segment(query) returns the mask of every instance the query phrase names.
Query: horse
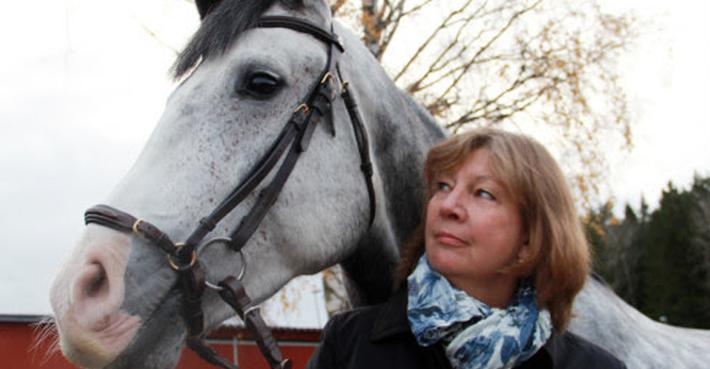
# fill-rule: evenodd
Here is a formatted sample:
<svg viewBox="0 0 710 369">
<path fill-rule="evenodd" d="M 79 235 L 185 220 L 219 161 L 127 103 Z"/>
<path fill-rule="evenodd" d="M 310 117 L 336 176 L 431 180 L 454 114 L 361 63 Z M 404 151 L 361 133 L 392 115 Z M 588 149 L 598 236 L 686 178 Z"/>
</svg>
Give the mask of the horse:
<svg viewBox="0 0 710 369">
<path fill-rule="evenodd" d="M 410 96 L 398 89 L 357 37 L 334 19 L 324 0 L 196 0 L 202 24 L 176 62 L 175 74 L 183 79 L 168 99 L 164 112 L 137 161 L 104 202 L 111 206 L 87 211 L 85 231 L 52 284 L 50 296 L 61 348 L 67 359 L 85 368 L 121 369 L 126 368 L 165 369 L 176 366 L 183 344 L 195 334 L 209 331 L 234 314 L 220 296 L 229 285 L 218 281 L 238 273 L 241 291 L 253 300 L 247 304 L 249 312 L 295 276 L 314 273 L 339 263 L 344 271 L 355 305 L 380 303 L 391 294 L 392 271 L 399 258 L 399 248 L 421 219 L 423 189 L 420 174 L 427 149 L 447 134 Z M 603 283 L 591 277 L 576 301 L 571 330 L 609 350 L 632 368 L 680 367 L 699 368 L 710 362 L 710 332 L 672 327 L 649 320 L 612 293 Z M 197 333 L 184 305 L 193 291 L 183 286 L 200 279 L 199 267 L 208 286 L 188 311 L 199 315 Z M 284 127 L 297 126 L 291 135 L 299 138 L 287 155 L 272 157 L 286 131 Z M 335 89 L 349 92 L 341 97 L 334 95 L 309 108 L 303 97 L 327 95 Z M 285 179 L 276 171 L 260 171 L 267 162 L 270 168 L 289 167 Z M 236 252 L 230 248 L 235 234 L 244 236 Z M 260 178 L 245 191 L 235 190 L 256 176 Z M 313 117 L 308 129 L 299 125 L 305 116 Z M 322 85 L 331 86 L 314 95 L 313 88 Z M 238 192 L 240 199 L 224 206 Z M 189 241 L 164 244 L 166 239 Z M 241 233 L 245 223 L 251 224 L 247 233 Z"/>
</svg>

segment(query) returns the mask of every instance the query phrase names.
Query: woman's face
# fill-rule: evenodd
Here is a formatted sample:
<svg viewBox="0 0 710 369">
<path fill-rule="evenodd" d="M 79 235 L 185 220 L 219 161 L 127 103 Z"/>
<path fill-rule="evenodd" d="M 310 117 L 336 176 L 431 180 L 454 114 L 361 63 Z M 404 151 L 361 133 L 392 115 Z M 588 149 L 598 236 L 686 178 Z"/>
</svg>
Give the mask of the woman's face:
<svg viewBox="0 0 710 369">
<path fill-rule="evenodd" d="M 519 209 L 507 192 L 501 181 L 495 176 L 490 168 L 489 150 L 485 149 L 478 149 L 470 153 L 458 170 L 434 179 L 434 194 L 427 206 L 425 234 L 425 246 L 428 259 L 432 267 L 447 278 L 454 286 L 480 299 L 490 292 L 512 294 L 517 282 L 517 276 L 502 274 L 499 270 L 514 263 L 520 257 L 524 257 L 527 250 L 525 232 L 523 228 Z"/>
</svg>

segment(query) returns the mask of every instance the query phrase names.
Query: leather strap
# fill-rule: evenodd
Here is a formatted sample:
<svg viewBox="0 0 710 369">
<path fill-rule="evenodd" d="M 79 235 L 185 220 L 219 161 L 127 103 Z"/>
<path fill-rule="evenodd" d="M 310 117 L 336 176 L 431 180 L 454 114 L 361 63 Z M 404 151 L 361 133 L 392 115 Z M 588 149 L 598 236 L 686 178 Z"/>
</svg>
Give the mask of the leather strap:
<svg viewBox="0 0 710 369">
<path fill-rule="evenodd" d="M 183 295 L 183 313 L 188 326 L 188 332 L 190 336 L 199 336 L 204 330 L 204 315 L 201 304 L 205 286 L 205 273 L 201 264 L 198 260 L 193 267 L 177 271 Z"/>
<path fill-rule="evenodd" d="M 114 208 L 107 205 L 97 205 L 88 209 L 85 213 L 85 224 L 94 223 L 122 232 L 135 233 L 147 239 L 151 242 L 158 246 L 170 255 L 176 256 L 178 251 L 173 243 L 167 235 L 151 224 L 145 221 L 138 219 L 131 215 Z"/>
<path fill-rule="evenodd" d="M 138 219 L 126 213 L 106 205 L 96 205 L 86 210 L 84 216 L 85 220 L 85 224 L 94 223 L 122 232 L 133 232 L 133 226 Z"/>
<path fill-rule="evenodd" d="M 223 300 L 233 308 L 239 315 L 245 323 L 248 329 L 255 334 L 256 343 L 272 369 L 291 369 L 291 361 L 283 358 L 278 346 L 269 329 L 261 316 L 258 312 L 258 306 L 253 305 L 243 286 L 239 280 L 233 276 L 229 276 L 223 280 L 218 285 L 223 288 L 219 293 Z"/>
<path fill-rule="evenodd" d="M 340 41 L 339 37 L 333 32 L 329 32 L 321 28 L 321 27 L 303 19 L 296 18 L 288 16 L 263 16 L 258 20 L 256 27 L 261 28 L 288 28 L 302 33 L 306 33 L 323 41 L 324 43 L 336 46 L 343 53 L 345 50 Z"/>
<path fill-rule="evenodd" d="M 376 197 L 372 180 L 373 172 L 373 166 L 370 158 L 368 133 L 362 122 L 357 103 L 354 97 L 348 88 L 348 83 L 344 81 L 341 95 L 346 106 L 354 132 L 359 152 L 361 159 L 361 163 L 360 167 L 365 177 L 370 203 L 370 218 L 369 225 L 372 225 L 376 214 Z M 341 80 L 343 80 L 340 69 L 338 67 L 338 73 Z"/>
<path fill-rule="evenodd" d="M 207 362 L 225 369 L 240 369 L 237 365 L 230 362 L 223 358 L 213 349 L 207 345 L 203 339 L 197 338 L 188 338 L 186 342 L 187 346 Z"/>
</svg>

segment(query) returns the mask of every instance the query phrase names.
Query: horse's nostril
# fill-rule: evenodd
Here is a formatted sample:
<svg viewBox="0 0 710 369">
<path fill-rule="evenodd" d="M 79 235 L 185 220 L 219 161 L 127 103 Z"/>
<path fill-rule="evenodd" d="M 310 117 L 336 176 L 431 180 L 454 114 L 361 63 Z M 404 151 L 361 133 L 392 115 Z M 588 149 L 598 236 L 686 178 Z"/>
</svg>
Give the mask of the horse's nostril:
<svg viewBox="0 0 710 369">
<path fill-rule="evenodd" d="M 107 276 L 104 268 L 99 262 L 91 263 L 89 277 L 85 285 L 84 292 L 85 296 L 89 298 L 98 298 L 107 294 L 109 289 L 109 285 Z"/>
</svg>

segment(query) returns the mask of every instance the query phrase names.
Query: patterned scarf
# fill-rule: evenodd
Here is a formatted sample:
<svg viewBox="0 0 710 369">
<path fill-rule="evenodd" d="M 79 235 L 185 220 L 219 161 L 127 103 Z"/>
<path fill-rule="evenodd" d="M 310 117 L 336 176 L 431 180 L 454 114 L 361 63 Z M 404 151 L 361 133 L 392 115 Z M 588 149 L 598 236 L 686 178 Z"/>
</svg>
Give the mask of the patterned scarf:
<svg viewBox="0 0 710 369">
<path fill-rule="evenodd" d="M 430 346 L 440 341 L 444 344 L 447 357 L 454 369 L 478 369 L 511 368 L 529 358 L 543 346 L 550 336 L 552 327 L 550 315 L 547 310 L 538 310 L 535 300 L 535 292 L 532 286 L 521 285 L 510 304 L 504 309 L 492 308 L 451 285 L 446 278 L 431 268 L 424 254 L 412 274 L 408 278 L 408 318 L 412 332 L 421 346 Z"/>
</svg>

